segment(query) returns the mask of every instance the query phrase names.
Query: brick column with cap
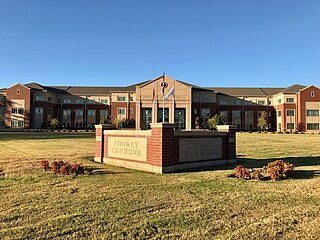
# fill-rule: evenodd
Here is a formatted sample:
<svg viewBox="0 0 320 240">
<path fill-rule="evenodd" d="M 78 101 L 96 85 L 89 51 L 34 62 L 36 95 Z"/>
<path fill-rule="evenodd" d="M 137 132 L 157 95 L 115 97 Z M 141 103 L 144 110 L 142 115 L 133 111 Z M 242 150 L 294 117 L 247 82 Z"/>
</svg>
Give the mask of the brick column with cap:
<svg viewBox="0 0 320 240">
<path fill-rule="evenodd" d="M 217 131 L 220 132 L 227 132 L 227 159 L 234 160 L 236 159 L 236 128 L 235 126 L 227 125 L 218 125 L 217 127 Z"/>
<path fill-rule="evenodd" d="M 151 126 L 152 131 L 152 135 L 149 146 L 148 147 L 148 161 L 152 164 L 160 167 L 161 168 L 172 164 L 172 160 L 174 159 L 174 124 L 168 123 L 152 123 Z"/>
<path fill-rule="evenodd" d="M 110 129 L 114 129 L 113 125 L 109 124 L 101 124 L 99 125 L 95 125 L 96 133 L 96 147 L 94 161 L 101 163 L 103 163 L 104 153 L 104 130 Z"/>
</svg>

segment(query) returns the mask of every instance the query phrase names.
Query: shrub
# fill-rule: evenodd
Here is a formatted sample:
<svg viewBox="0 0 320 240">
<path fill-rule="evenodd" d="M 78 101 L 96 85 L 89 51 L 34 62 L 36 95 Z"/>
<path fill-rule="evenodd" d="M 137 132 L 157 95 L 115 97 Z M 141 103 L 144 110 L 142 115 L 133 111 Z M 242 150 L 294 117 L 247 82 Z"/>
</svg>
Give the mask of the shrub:
<svg viewBox="0 0 320 240">
<path fill-rule="evenodd" d="M 74 163 L 76 164 L 72 164 L 71 167 L 71 172 L 76 175 L 82 175 L 84 174 L 84 170 L 85 170 L 83 166 L 80 165 L 82 164 Z"/>
<path fill-rule="evenodd" d="M 73 174 L 77 175 L 81 175 L 85 174 L 85 168 L 79 164 L 78 163 L 70 164 L 70 163 L 59 160 L 60 161 L 55 161 L 51 163 L 51 168 L 53 173 L 56 174 L 61 174 L 62 176 L 67 175 Z"/>
<path fill-rule="evenodd" d="M 51 169 L 54 174 L 56 174 L 60 173 L 60 169 L 65 163 L 63 161 L 59 160 L 57 161 L 55 161 L 51 163 Z"/>
<path fill-rule="evenodd" d="M 251 178 L 260 180 L 261 179 L 263 178 L 262 171 L 263 170 L 257 169 L 259 170 L 254 170 L 250 175 Z"/>
<path fill-rule="evenodd" d="M 40 167 L 46 171 L 50 168 L 50 165 L 48 160 L 42 160 L 40 163 Z"/>
<path fill-rule="evenodd" d="M 276 160 L 276 161 L 268 163 L 267 167 L 266 165 L 266 170 L 272 180 L 279 180 L 285 178 L 293 171 L 294 167 L 294 165 L 289 163 L 282 160 Z"/>
<path fill-rule="evenodd" d="M 72 167 L 71 164 L 70 164 L 67 162 L 63 162 L 63 164 L 60 168 L 60 173 L 62 176 L 66 175 L 70 175 L 71 171 L 72 171 Z"/>
<path fill-rule="evenodd" d="M 248 170 L 244 167 L 242 165 L 238 165 L 235 169 L 235 177 L 240 178 L 246 179 L 250 179 L 250 174 Z"/>
</svg>

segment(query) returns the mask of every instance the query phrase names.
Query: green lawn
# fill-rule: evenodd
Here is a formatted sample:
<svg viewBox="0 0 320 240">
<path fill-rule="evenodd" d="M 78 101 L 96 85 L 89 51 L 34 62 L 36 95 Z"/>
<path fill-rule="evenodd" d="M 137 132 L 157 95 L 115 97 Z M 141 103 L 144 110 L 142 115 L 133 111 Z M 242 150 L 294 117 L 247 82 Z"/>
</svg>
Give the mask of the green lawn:
<svg viewBox="0 0 320 240">
<path fill-rule="evenodd" d="M 93 133 L 0 133 L 0 169 L 4 170 L 6 177 L 0 177 L 0 239 L 176 239 L 320 239 L 320 179 L 319 175 L 320 165 L 320 135 L 306 134 L 302 135 L 243 133 L 237 133 L 237 151 L 239 163 L 249 167 L 260 167 L 268 161 L 276 159 L 283 159 L 297 165 L 295 173 L 291 179 L 276 182 L 270 181 L 243 180 L 226 177 L 231 173 L 234 166 L 225 166 L 203 171 L 160 175 L 94 163 L 91 160 L 94 154 L 95 140 Z M 39 161 L 44 159 L 80 162 L 95 169 L 93 175 L 61 177 L 39 170 Z"/>
</svg>

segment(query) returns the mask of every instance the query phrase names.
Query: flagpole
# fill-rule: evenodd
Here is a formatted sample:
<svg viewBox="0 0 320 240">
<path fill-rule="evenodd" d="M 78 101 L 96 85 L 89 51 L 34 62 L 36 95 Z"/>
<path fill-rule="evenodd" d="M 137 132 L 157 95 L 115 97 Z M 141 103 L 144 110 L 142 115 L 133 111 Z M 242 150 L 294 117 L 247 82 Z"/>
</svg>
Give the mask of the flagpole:
<svg viewBox="0 0 320 240">
<path fill-rule="evenodd" d="M 163 118 L 162 122 L 164 123 L 165 117 L 164 118 L 165 111 L 164 113 L 165 110 L 164 103 L 165 105 L 164 92 L 163 90 Z M 163 80 L 165 83 L 165 72 L 163 76 Z"/>
</svg>

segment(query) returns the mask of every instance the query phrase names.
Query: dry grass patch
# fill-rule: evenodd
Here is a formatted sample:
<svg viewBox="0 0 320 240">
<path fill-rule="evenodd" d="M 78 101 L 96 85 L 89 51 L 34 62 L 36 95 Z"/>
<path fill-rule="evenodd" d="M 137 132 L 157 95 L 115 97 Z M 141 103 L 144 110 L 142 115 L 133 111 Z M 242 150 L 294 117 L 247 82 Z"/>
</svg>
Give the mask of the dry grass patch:
<svg viewBox="0 0 320 240">
<path fill-rule="evenodd" d="M 264 181 L 245 181 L 225 177 L 233 171 L 234 166 L 221 167 L 208 171 L 160 175 L 98 164 L 91 161 L 94 154 L 95 141 L 93 133 L 23 133 L 22 136 L 0 134 L 0 168 L 5 170 L 7 176 L 0 178 L 0 239 L 176 239 L 305 239 L 318 238 L 320 231 L 319 203 L 320 199 L 319 154 L 318 148 L 320 141 L 320 135 L 288 135 L 244 133 L 238 134 L 238 150 L 240 164 L 248 167 L 260 167 L 268 161 L 280 158 L 296 164 L 297 173 L 290 179 L 278 182 Z M 39 169 L 39 162 L 43 159 L 79 162 L 86 166 L 94 168 L 93 175 L 77 176 L 56 176 Z M 273 144 L 273 150 L 269 151 L 269 144 Z"/>
</svg>

